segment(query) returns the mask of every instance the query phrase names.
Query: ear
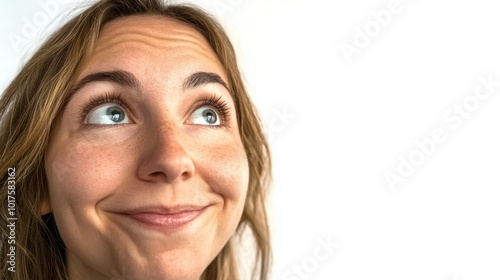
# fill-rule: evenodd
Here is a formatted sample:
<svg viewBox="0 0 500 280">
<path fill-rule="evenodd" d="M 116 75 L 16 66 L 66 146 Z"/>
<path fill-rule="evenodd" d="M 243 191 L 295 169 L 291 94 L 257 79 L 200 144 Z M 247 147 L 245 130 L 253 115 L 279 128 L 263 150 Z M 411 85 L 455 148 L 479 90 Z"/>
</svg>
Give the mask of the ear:
<svg viewBox="0 0 500 280">
<path fill-rule="evenodd" d="M 39 209 L 38 209 L 40 216 L 46 215 L 47 214 L 51 212 L 51 208 L 50 203 L 48 196 L 49 195 L 45 195 L 42 199 L 39 205 Z"/>
</svg>

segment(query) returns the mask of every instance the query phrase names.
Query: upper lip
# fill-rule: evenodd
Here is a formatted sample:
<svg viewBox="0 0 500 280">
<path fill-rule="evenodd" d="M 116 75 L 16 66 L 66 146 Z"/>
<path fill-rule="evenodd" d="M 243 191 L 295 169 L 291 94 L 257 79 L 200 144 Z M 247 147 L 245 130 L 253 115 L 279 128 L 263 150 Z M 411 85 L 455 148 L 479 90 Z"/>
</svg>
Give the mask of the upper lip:
<svg viewBox="0 0 500 280">
<path fill-rule="evenodd" d="M 170 215 L 183 213 L 188 212 L 199 211 L 207 207 L 209 205 L 181 205 L 167 206 L 159 205 L 155 206 L 153 205 L 151 206 L 145 206 L 134 208 L 116 211 L 111 211 L 119 214 L 130 215 L 149 214 L 166 215 Z"/>
</svg>

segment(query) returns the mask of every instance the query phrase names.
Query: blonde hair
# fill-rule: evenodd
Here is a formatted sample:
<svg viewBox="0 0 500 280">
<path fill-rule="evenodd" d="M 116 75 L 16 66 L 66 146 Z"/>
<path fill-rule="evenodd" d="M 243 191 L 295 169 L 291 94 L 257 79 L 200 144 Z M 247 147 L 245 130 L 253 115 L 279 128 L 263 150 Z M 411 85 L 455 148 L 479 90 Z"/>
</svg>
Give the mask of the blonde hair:
<svg viewBox="0 0 500 280">
<path fill-rule="evenodd" d="M 253 276 L 263 280 L 268 279 L 271 257 L 270 233 L 266 211 L 266 199 L 271 176 L 271 162 L 269 148 L 258 116 L 245 88 L 238 67 L 234 49 L 223 29 L 213 18 L 199 8 L 190 5 L 166 4 L 159 0 L 102 0 L 91 6 L 64 25 L 47 40 L 26 64 L 1 96 L 0 103 L 0 177 L 0 201 L 7 202 L 8 167 L 16 167 L 15 188 L 16 210 L 16 272 L 10 273 L 7 254 L 10 245 L 2 241 L 0 249 L 0 275 L 2 279 L 67 280 L 65 265 L 65 250 L 51 214 L 41 216 L 39 212 L 41 200 L 49 195 L 44 165 L 44 156 L 51 133 L 51 128 L 60 115 L 68 97 L 68 93 L 83 65 L 92 52 L 102 28 L 106 23 L 117 18 L 133 15 L 154 15 L 163 16 L 180 21 L 194 28 L 204 36 L 221 62 L 228 78 L 228 84 L 234 98 L 240 135 L 248 159 L 250 179 L 243 213 L 235 233 L 202 275 L 202 279 L 233 280 L 240 278 L 235 252 L 235 238 L 247 230 L 251 231 L 255 242 L 256 253 L 254 257 Z M 6 225 L 9 217 L 6 207 L 1 207 L 2 220 Z M 6 226 L 0 226 L 2 240 L 11 232 Z"/>
</svg>

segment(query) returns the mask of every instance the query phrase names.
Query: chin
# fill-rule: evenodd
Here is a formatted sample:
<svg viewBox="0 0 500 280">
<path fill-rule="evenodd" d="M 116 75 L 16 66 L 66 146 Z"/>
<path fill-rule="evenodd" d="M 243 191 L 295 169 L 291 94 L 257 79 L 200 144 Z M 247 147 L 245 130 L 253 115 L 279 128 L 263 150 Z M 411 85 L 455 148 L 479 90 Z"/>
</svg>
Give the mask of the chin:
<svg viewBox="0 0 500 280">
<path fill-rule="evenodd" d="M 185 255 L 183 256 L 175 256 L 175 254 L 168 254 L 154 259 L 127 262 L 121 267 L 123 267 L 118 273 L 116 269 L 112 270 L 112 280 L 140 280 L 144 279 L 153 280 L 199 280 L 206 267 L 210 264 L 210 260 L 200 260 L 200 258 L 189 257 Z"/>
</svg>

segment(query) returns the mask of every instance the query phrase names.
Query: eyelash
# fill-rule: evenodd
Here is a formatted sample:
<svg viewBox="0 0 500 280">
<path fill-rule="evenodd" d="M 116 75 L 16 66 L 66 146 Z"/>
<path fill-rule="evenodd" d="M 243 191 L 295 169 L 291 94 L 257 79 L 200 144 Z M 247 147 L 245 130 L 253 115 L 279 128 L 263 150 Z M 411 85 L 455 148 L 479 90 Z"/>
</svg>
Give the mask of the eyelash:
<svg viewBox="0 0 500 280">
<path fill-rule="evenodd" d="M 126 112 L 130 111 L 125 103 L 124 98 L 118 93 L 113 92 L 109 93 L 109 92 L 102 95 L 97 96 L 93 97 L 86 103 L 81 107 L 80 124 L 91 125 L 86 123 L 86 119 L 89 113 L 95 108 L 104 104 L 111 103 L 115 104 L 122 107 Z M 207 98 L 206 98 L 200 102 L 202 103 L 195 108 L 198 109 L 203 106 L 211 106 L 215 108 L 218 112 L 220 116 L 221 120 L 221 125 L 213 127 L 222 127 L 226 126 L 229 121 L 229 113 L 231 109 L 227 101 L 222 100 L 222 96 L 218 97 L 214 94 Z"/>
<path fill-rule="evenodd" d="M 87 125 L 91 125 L 93 124 L 88 124 L 86 123 L 86 119 L 89 113 L 94 109 L 99 106 L 104 104 L 111 103 L 121 106 L 125 111 L 129 111 L 127 106 L 125 104 L 123 97 L 119 94 L 113 92 L 111 93 L 107 92 L 105 94 L 93 97 L 86 103 L 81 107 L 81 110 L 80 123 Z"/>
<path fill-rule="evenodd" d="M 213 126 L 216 127 L 225 127 L 229 123 L 229 119 L 230 113 L 229 115 L 230 108 L 227 101 L 221 100 L 222 96 L 217 97 L 215 94 L 209 98 L 202 101 L 202 103 L 195 109 L 198 109 L 203 106 L 211 106 L 215 108 L 218 112 L 220 115 L 221 121 L 221 125 L 219 126 Z"/>
</svg>

